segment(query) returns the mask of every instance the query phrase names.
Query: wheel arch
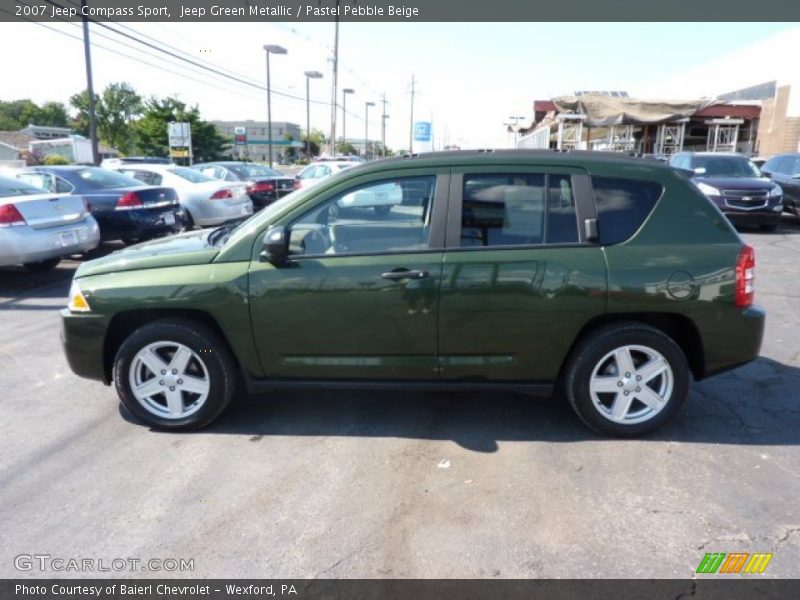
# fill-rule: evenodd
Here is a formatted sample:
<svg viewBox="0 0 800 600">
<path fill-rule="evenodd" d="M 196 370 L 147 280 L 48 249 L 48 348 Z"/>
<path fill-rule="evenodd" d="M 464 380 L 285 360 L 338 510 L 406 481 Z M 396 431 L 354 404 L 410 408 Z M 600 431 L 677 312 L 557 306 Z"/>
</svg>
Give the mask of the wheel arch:
<svg viewBox="0 0 800 600">
<path fill-rule="evenodd" d="M 177 318 L 193 321 L 207 327 L 220 337 L 234 361 L 237 369 L 241 369 L 241 364 L 224 332 L 214 317 L 207 312 L 191 309 L 135 309 L 115 314 L 107 328 L 103 346 L 103 364 L 104 382 L 109 385 L 112 381 L 113 365 L 116 354 L 125 339 L 138 328 L 146 324 L 162 318 Z"/>
<path fill-rule="evenodd" d="M 613 313 L 601 315 L 590 320 L 583 326 L 573 342 L 563 361 L 557 379 L 561 381 L 568 365 L 576 350 L 587 337 L 600 328 L 616 323 L 641 323 L 655 328 L 674 340 L 681 349 L 686 357 L 693 376 L 697 381 L 705 377 L 705 354 L 701 335 L 695 323 L 689 318 L 683 315 L 674 313 L 646 312 L 632 312 L 630 313 Z"/>
</svg>

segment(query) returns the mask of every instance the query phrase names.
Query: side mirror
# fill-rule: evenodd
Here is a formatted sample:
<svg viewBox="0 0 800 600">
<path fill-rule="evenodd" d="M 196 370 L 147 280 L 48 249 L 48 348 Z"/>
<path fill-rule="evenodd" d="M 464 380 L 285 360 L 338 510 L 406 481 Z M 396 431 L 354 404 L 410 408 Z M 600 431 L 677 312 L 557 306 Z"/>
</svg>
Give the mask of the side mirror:
<svg viewBox="0 0 800 600">
<path fill-rule="evenodd" d="M 264 234 L 262 249 L 260 256 L 262 260 L 276 264 L 281 264 L 288 261 L 288 235 L 285 226 L 273 226 Z"/>
</svg>

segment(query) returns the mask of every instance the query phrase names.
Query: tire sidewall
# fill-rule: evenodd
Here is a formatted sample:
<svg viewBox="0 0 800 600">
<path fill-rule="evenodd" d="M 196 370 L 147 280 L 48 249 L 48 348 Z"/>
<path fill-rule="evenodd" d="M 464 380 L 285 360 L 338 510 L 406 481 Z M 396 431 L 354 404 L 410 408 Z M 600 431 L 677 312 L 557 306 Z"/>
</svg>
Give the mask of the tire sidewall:
<svg viewBox="0 0 800 600">
<path fill-rule="evenodd" d="M 576 354 L 568 370 L 566 380 L 566 389 L 569 400 L 574 409 L 582 420 L 593 429 L 602 433 L 620 437 L 633 437 L 643 435 L 661 427 L 675 416 L 682 406 L 688 395 L 690 380 L 690 373 L 687 361 L 681 349 L 671 338 L 651 327 L 634 325 L 627 325 L 617 328 L 610 328 L 592 337 L 583 344 Z M 651 419 L 644 422 L 627 425 L 613 422 L 601 414 L 594 404 L 589 389 L 589 382 L 597 363 L 611 351 L 625 345 L 639 345 L 648 347 L 660 353 L 667 361 L 672 369 L 674 381 L 671 395 L 665 407 Z"/>
<path fill-rule="evenodd" d="M 157 321 L 141 327 L 132 333 L 119 348 L 114 363 L 114 383 L 120 399 L 127 409 L 141 421 L 157 429 L 172 430 L 188 430 L 200 428 L 211 422 L 224 410 L 231 398 L 235 384 L 229 356 L 221 341 L 206 328 L 194 323 L 163 321 Z M 131 390 L 130 379 L 130 370 L 134 357 L 141 349 L 149 344 L 160 341 L 178 343 L 188 347 L 201 359 L 207 370 L 210 382 L 210 389 L 205 402 L 199 410 L 181 419 L 168 419 L 149 412 L 136 398 Z"/>
</svg>

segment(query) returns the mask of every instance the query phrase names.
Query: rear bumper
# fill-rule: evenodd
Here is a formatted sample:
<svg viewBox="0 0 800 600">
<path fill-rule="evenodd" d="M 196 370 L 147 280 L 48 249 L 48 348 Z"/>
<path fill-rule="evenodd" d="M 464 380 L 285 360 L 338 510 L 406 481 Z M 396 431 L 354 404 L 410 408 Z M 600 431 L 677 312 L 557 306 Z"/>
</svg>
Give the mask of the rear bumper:
<svg viewBox="0 0 800 600">
<path fill-rule="evenodd" d="M 733 369 L 753 361 L 759 357 L 764 333 L 766 314 L 762 308 L 755 305 L 740 311 L 733 317 L 717 324 L 720 329 L 710 336 L 708 331 L 704 332 L 705 346 L 705 366 L 703 378 L 713 376 Z"/>
<path fill-rule="evenodd" d="M 149 208 L 129 210 L 111 211 L 105 211 L 93 213 L 99 224 L 102 240 L 114 240 L 124 238 L 146 239 L 180 231 L 184 229 L 187 223 L 186 212 L 178 207 L 175 208 Z M 168 224 L 170 214 L 174 219 L 174 223 Z"/>
<path fill-rule="evenodd" d="M 7 227 L 0 230 L 0 266 L 6 266 L 41 261 L 86 252 L 96 247 L 100 240 L 100 233 L 97 222 L 92 218 L 87 218 L 77 223 L 42 229 L 35 229 L 29 226 Z M 73 231 L 75 242 L 69 243 L 73 237 Z"/>
<path fill-rule="evenodd" d="M 71 370 L 80 377 L 102 381 L 106 383 L 111 382 L 106 375 L 104 360 L 104 341 L 108 323 L 107 318 L 101 315 L 87 314 L 73 314 L 67 308 L 61 310 L 61 328 L 60 337 L 66 358 Z"/>
</svg>

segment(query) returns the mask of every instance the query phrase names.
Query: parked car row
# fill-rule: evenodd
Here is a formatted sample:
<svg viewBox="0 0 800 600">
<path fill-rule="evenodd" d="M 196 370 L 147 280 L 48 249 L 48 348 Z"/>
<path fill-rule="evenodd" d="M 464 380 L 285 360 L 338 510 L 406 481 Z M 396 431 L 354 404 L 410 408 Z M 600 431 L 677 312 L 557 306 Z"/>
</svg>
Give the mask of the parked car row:
<svg viewBox="0 0 800 600">
<path fill-rule="evenodd" d="M 800 216 L 800 153 L 780 154 L 762 162 L 760 167 L 752 160 L 741 154 L 695 152 L 681 152 L 671 157 L 668 164 L 686 171 L 702 192 L 717 205 L 734 224 L 755 225 L 770 232 L 776 228 L 784 211 Z"/>
<path fill-rule="evenodd" d="M 22 264 L 30 270 L 43 270 L 55 267 L 63 256 L 86 252 L 96 247 L 100 241 L 100 233 L 97 221 L 93 217 L 85 199 L 69 194 L 51 194 L 17 179 L 0 177 L 0 267 Z"/>
</svg>

